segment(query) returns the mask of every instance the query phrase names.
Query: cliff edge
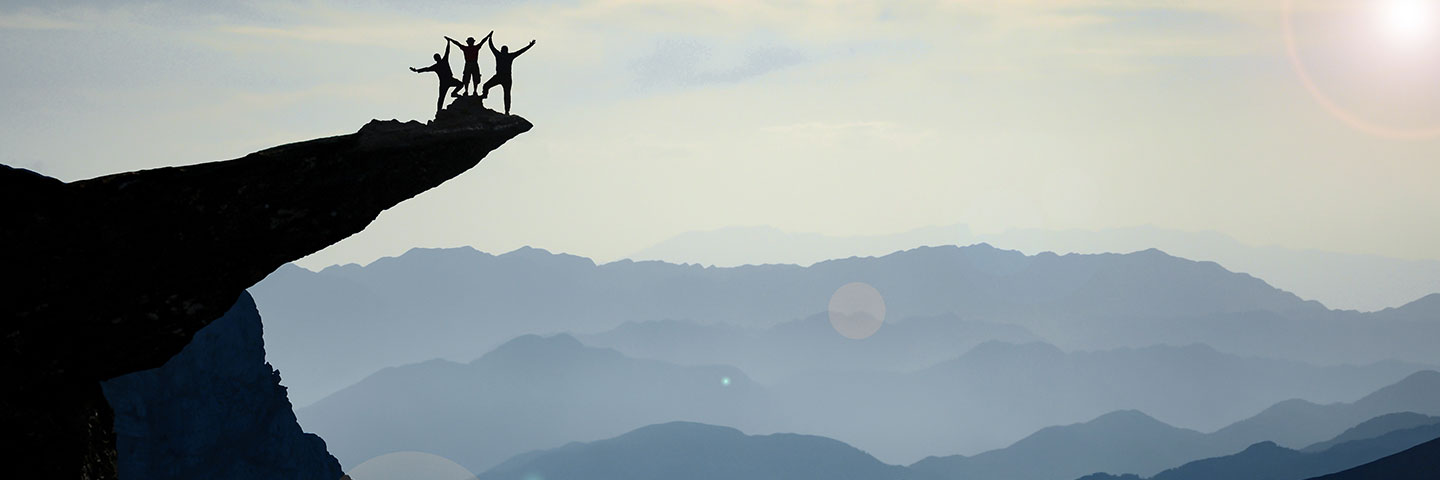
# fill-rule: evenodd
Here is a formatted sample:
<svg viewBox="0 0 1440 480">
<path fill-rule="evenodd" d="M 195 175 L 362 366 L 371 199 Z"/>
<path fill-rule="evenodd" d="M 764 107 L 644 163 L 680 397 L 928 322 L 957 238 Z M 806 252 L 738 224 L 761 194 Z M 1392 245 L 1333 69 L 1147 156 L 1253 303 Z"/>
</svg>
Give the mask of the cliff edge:
<svg viewBox="0 0 1440 480">
<path fill-rule="evenodd" d="M 0 258 L 7 288 L 0 305 L 0 371 L 7 379 L 0 391 L 0 445 L 23 462 L 15 467 L 51 478 L 115 478 L 115 451 L 112 415 L 98 382 L 131 372 L 159 367 L 186 345 L 194 334 L 233 306 L 243 291 L 283 264 L 301 258 L 362 230 L 382 211 L 475 167 L 489 152 L 532 127 L 528 120 L 483 109 L 476 100 L 461 98 L 431 123 L 372 121 L 355 133 L 280 146 L 233 160 L 123 173 L 67 183 L 26 170 L 0 165 Z"/>
</svg>

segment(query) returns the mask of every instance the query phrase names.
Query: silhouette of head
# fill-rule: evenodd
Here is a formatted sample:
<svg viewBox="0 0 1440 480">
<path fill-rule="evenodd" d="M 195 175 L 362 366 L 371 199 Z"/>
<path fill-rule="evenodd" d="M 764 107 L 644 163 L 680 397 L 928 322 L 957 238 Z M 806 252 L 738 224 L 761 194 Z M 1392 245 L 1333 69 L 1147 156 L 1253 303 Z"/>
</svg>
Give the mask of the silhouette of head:
<svg viewBox="0 0 1440 480">
<path fill-rule="evenodd" d="M 507 53 L 509 52 L 508 47 L 508 45 L 505 45 L 501 47 L 500 51 L 503 53 Z"/>
<path fill-rule="evenodd" d="M 467 44 L 472 45 L 475 43 L 475 39 L 472 37 L 468 37 L 467 40 Z"/>
<path fill-rule="evenodd" d="M 433 54 L 433 59 L 437 62 L 441 61 L 442 60 L 442 56 L 438 53 L 434 53 L 436 54 Z"/>
</svg>

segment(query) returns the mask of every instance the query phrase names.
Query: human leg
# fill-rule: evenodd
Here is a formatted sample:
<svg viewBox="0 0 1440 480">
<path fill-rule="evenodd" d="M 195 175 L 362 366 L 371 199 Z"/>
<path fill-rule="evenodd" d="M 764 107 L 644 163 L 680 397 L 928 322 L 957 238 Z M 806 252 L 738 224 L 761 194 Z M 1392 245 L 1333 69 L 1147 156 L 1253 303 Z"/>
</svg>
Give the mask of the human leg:
<svg viewBox="0 0 1440 480">
<path fill-rule="evenodd" d="M 504 104 L 505 112 L 507 115 L 510 113 L 511 105 L 511 82 L 507 82 L 503 84 L 504 94 Z"/>
<path fill-rule="evenodd" d="M 500 84 L 500 77 L 492 76 L 490 80 L 486 81 L 483 85 L 481 96 L 482 100 L 483 99 L 488 97 L 488 91 L 493 87 Z"/>
</svg>

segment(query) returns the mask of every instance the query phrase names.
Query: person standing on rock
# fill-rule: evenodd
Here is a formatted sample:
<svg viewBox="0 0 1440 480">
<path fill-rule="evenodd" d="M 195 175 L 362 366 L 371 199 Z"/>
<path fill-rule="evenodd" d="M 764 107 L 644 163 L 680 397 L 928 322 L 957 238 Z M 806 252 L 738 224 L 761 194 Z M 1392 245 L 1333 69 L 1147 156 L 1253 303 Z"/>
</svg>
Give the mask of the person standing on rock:
<svg viewBox="0 0 1440 480">
<path fill-rule="evenodd" d="M 426 72 L 433 72 L 437 74 L 439 81 L 439 96 L 437 100 L 436 112 L 437 116 L 443 107 L 446 91 L 453 87 L 455 91 L 450 95 L 453 97 L 459 97 L 463 83 L 454 77 L 452 70 L 448 61 L 448 56 L 450 52 L 450 45 L 447 41 L 444 57 L 437 53 L 432 56 L 437 63 L 430 66 L 418 69 L 413 67 L 409 68 L 413 72 L 419 73 Z"/>
<path fill-rule="evenodd" d="M 485 82 L 480 98 L 484 99 L 488 97 L 488 90 L 497 85 L 502 86 L 504 90 L 504 101 L 505 113 L 509 115 L 511 103 L 511 71 L 514 58 L 522 54 L 536 44 L 535 40 L 530 41 L 527 46 L 512 53 L 508 50 L 508 45 L 496 50 L 492 37 L 489 43 L 489 47 L 495 57 L 496 72 L 489 81 Z"/>
<path fill-rule="evenodd" d="M 465 63 L 462 69 L 462 84 L 467 95 L 477 95 L 481 81 L 481 76 L 478 64 L 478 54 L 483 44 L 490 40 L 493 35 L 493 30 L 477 44 L 473 37 L 468 37 L 465 45 L 447 36 L 446 40 L 454 44 L 462 51 Z"/>
</svg>

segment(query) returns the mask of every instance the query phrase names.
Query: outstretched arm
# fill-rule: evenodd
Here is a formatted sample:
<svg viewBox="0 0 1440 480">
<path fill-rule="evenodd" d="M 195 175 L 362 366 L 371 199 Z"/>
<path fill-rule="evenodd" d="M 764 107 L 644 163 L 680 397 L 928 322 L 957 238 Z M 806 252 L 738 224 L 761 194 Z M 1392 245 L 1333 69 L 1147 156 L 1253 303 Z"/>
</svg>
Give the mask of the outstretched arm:
<svg viewBox="0 0 1440 480">
<path fill-rule="evenodd" d="M 446 36 L 444 38 L 449 42 L 454 44 L 457 46 L 463 46 L 461 43 L 456 40 L 450 37 Z M 447 43 L 447 47 L 448 49 L 448 45 Z"/>
<path fill-rule="evenodd" d="M 442 61 L 448 61 L 448 56 L 450 52 L 450 45 L 447 41 L 445 48 L 445 52 L 443 56 L 442 57 Z"/>
<path fill-rule="evenodd" d="M 480 43 L 485 43 L 491 41 L 494 31 L 493 33 L 493 30 L 487 34 L 481 41 Z"/>
<path fill-rule="evenodd" d="M 417 73 L 430 72 L 434 71 L 435 67 L 434 65 L 417 69 L 411 66 L 410 70 Z"/>
<path fill-rule="evenodd" d="M 491 50 L 494 55 L 499 56 L 500 52 L 498 51 L 494 45 L 493 38 L 492 39 L 490 35 L 486 37 L 491 39 L 488 44 L 490 50 Z M 493 31 L 492 34 L 493 36 Z"/>
<path fill-rule="evenodd" d="M 536 44 L 535 40 L 531 40 L 528 45 L 514 52 L 514 55 L 518 56 L 528 50 Z"/>
</svg>

